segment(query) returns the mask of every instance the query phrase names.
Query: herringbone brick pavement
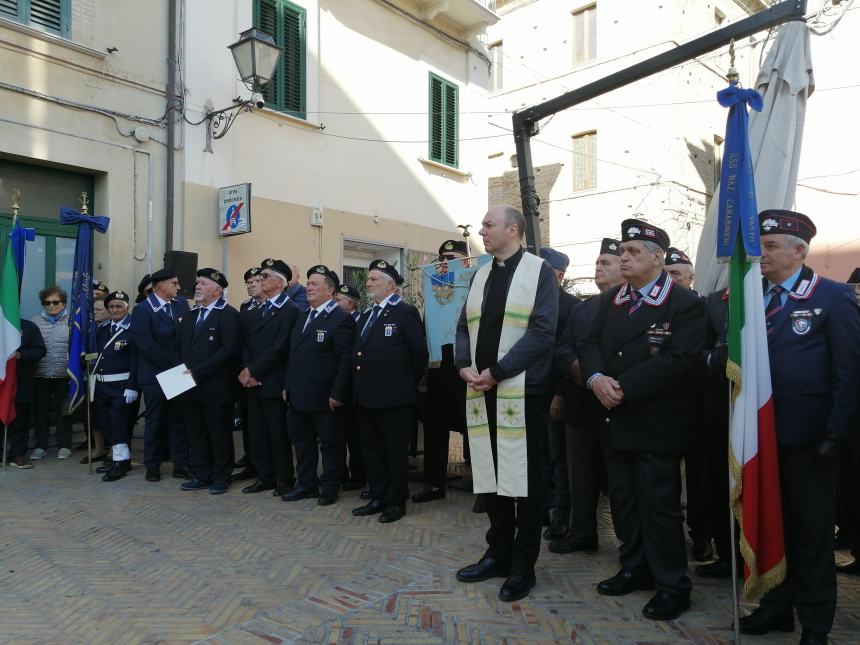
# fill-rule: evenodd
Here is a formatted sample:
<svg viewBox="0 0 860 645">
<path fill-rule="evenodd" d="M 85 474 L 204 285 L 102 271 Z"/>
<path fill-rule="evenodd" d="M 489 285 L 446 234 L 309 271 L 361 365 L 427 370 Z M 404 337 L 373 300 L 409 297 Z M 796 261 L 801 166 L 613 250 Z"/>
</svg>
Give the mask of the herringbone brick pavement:
<svg viewBox="0 0 860 645">
<path fill-rule="evenodd" d="M 336 505 L 320 508 L 311 499 L 287 505 L 267 493 L 241 496 L 238 485 L 222 496 L 179 491 L 179 481 L 168 476 L 159 483 L 145 483 L 141 467 L 119 482 L 107 485 L 72 461 L 58 462 L 52 455 L 27 472 L 8 469 L 0 481 L 0 643 L 188 643 L 202 641 L 216 645 L 261 645 L 279 643 L 350 645 L 608 643 L 731 643 L 731 596 L 728 582 L 694 579 L 693 608 L 678 621 L 663 624 L 646 620 L 640 615 L 648 593 L 608 599 L 595 593 L 594 584 L 617 570 L 615 547 L 605 516 L 600 553 L 559 556 L 544 550 L 538 563 L 537 586 L 528 598 L 508 605 L 496 599 L 500 579 L 468 586 L 455 581 L 455 569 L 480 557 L 484 549 L 485 516 L 471 513 L 472 495 L 450 490 L 448 500 L 409 506 L 406 518 L 391 525 L 380 525 L 375 518 L 354 518 L 349 511 L 360 503 L 357 492 L 344 494 Z M 840 599 L 832 643 L 860 643 L 860 579 L 840 577 Z M 797 642 L 795 637 L 748 637 L 743 642 L 767 644 Z"/>
</svg>

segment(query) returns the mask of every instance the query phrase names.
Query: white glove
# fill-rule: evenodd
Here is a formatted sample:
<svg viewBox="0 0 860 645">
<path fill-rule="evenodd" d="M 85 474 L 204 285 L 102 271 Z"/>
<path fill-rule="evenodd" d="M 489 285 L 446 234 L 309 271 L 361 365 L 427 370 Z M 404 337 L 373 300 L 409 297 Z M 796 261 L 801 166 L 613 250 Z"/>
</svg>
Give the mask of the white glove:
<svg viewBox="0 0 860 645">
<path fill-rule="evenodd" d="M 123 393 L 124 399 L 126 404 L 130 404 L 137 400 L 138 396 L 138 392 L 133 390 L 125 389 Z"/>
</svg>

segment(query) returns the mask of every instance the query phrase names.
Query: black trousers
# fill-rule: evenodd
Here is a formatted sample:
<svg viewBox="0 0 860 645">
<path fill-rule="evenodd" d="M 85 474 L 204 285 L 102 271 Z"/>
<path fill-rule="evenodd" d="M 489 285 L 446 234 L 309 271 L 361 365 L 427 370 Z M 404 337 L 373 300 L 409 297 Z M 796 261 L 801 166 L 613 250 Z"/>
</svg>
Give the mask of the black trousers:
<svg viewBox="0 0 860 645">
<path fill-rule="evenodd" d="M 190 470 L 196 479 L 206 482 L 218 482 L 229 484 L 234 464 L 233 429 L 233 403 L 216 403 L 197 400 L 190 397 L 182 400 L 182 409 L 188 436 L 190 456 Z"/>
<path fill-rule="evenodd" d="M 546 418 L 547 434 L 547 454 L 550 497 L 549 498 L 549 508 L 553 511 L 555 520 L 567 525 L 571 512 L 571 499 L 568 481 L 566 438 L 565 422 L 561 420 L 552 420 L 547 412 Z"/>
<path fill-rule="evenodd" d="M 658 590 L 676 594 L 687 593 L 691 590 L 691 583 L 686 574 L 687 564 L 680 499 L 680 456 L 611 449 L 607 450 L 606 459 L 610 504 L 616 534 L 620 541 L 620 560 L 622 568 L 653 576 Z"/>
<path fill-rule="evenodd" d="M 136 404 L 126 404 L 123 394 L 125 387 L 125 382 L 104 382 L 96 381 L 93 403 L 96 415 L 96 427 L 105 434 L 108 444 L 126 444 L 130 446 L 133 423 L 136 418 Z"/>
<path fill-rule="evenodd" d="M 180 405 L 177 399 L 167 400 L 158 384 L 146 384 L 141 387 L 146 408 L 144 442 L 144 464 L 147 470 L 159 470 L 166 449 L 168 445 L 174 469 L 187 469 L 189 458 L 188 443 Z"/>
<path fill-rule="evenodd" d="M 728 414 L 728 383 L 713 378 L 708 386 L 705 401 L 702 438 L 704 459 L 702 460 L 705 496 L 704 506 L 709 516 L 709 524 L 714 540 L 715 549 L 718 557 L 727 561 L 731 559 L 731 533 L 730 522 L 734 521 L 731 516 L 729 502 L 729 477 L 728 454 L 729 447 Z"/>
<path fill-rule="evenodd" d="M 502 562 L 510 562 L 512 571 L 527 575 L 532 573 L 540 551 L 544 492 L 542 471 L 539 456 L 545 453 L 545 428 L 543 412 L 544 396 L 525 394 L 526 435 L 528 462 L 528 496 L 517 498 L 506 497 L 493 493 L 485 495 L 487 513 L 491 525 L 486 535 L 488 546 L 486 554 Z M 498 471 L 496 403 L 496 388 L 484 394 L 486 404 L 490 439 L 495 467 Z"/>
<path fill-rule="evenodd" d="M 16 402 L 16 415 L 8 428 L 8 441 L 6 459 L 10 461 L 20 456 L 26 456 L 30 425 L 29 425 L 31 402 Z M 2 424 L 0 424 L 0 431 L 2 431 Z"/>
<path fill-rule="evenodd" d="M 297 487 L 306 490 L 321 490 L 324 494 L 336 495 L 339 491 L 342 481 L 344 457 L 343 412 L 341 407 L 335 411 L 305 412 L 290 408 L 288 415 L 289 436 L 296 453 Z M 320 453 L 322 457 L 322 478 L 318 476 Z"/>
<path fill-rule="evenodd" d="M 436 487 L 444 487 L 446 483 L 449 451 L 449 439 L 451 431 L 463 432 L 465 428 L 465 404 L 466 384 L 459 376 L 457 368 L 453 365 L 444 364 L 440 367 L 428 369 L 424 427 L 424 478 L 426 484 Z"/>
<path fill-rule="evenodd" d="M 51 378 L 35 377 L 34 382 L 34 398 L 33 402 L 35 429 L 35 443 L 37 448 L 47 449 L 49 445 L 49 419 L 52 412 L 56 414 L 56 440 L 58 448 L 71 448 L 72 431 L 71 418 L 60 413 L 62 405 L 68 396 L 69 386 L 69 378 Z"/>
<path fill-rule="evenodd" d="M 344 428 L 345 444 L 348 456 L 345 451 L 344 457 L 343 480 L 349 479 L 354 482 L 362 483 L 367 481 L 362 447 L 360 427 L 354 405 L 348 403 L 344 404 L 343 421 Z"/>
<path fill-rule="evenodd" d="M 701 432 L 693 432 L 693 445 L 690 451 L 684 456 L 686 492 L 687 497 L 686 522 L 689 529 L 691 538 L 695 542 L 703 541 L 708 543 L 713 537 L 713 530 L 711 524 L 711 514 L 708 509 L 707 482 L 706 478 L 707 468 L 706 462 L 709 457 L 705 452 L 705 443 Z"/>
<path fill-rule="evenodd" d="M 292 448 L 287 430 L 287 414 L 286 403 L 280 398 L 262 397 L 256 388 L 248 389 L 248 400 L 250 423 L 249 437 L 251 450 L 250 455 L 259 480 L 269 483 L 276 483 L 279 488 L 286 489 L 293 487 L 295 476 Z"/>
<path fill-rule="evenodd" d="M 573 539 L 585 542 L 598 543 L 598 531 L 597 510 L 600 494 L 605 482 L 605 470 L 603 450 L 595 432 L 587 426 L 573 425 L 567 424 L 566 432 L 567 469 L 571 504 L 570 527 L 570 534 Z"/>
<path fill-rule="evenodd" d="M 837 590 L 834 556 L 834 509 L 836 466 L 818 461 L 814 445 L 800 447 L 779 446 L 778 450 L 787 564 L 787 574 L 783 582 L 762 597 L 761 608 L 775 612 L 790 612 L 792 605 L 797 608 L 798 618 L 805 629 L 821 633 L 830 633 L 835 613 Z"/>
<path fill-rule="evenodd" d="M 411 432 L 415 418 L 415 405 L 400 406 L 387 408 L 367 408 L 357 404 L 356 410 L 360 426 L 364 460 L 371 498 L 381 501 L 387 505 L 393 505 L 405 502 L 409 495 L 408 486 L 408 460 Z"/>
</svg>

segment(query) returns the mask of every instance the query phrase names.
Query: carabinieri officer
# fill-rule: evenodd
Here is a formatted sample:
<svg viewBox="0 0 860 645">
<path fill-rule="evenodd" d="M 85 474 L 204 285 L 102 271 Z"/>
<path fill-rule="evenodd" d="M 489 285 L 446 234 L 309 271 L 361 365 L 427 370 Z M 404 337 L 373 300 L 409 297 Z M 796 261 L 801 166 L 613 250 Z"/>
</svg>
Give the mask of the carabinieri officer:
<svg viewBox="0 0 860 645">
<path fill-rule="evenodd" d="M 131 321 L 128 313 L 130 296 L 122 291 L 114 291 L 104 297 L 109 319 L 100 324 L 97 330 L 97 345 L 100 351 L 93 370 L 94 386 L 93 400 L 99 420 L 99 425 L 108 436 L 112 449 L 112 463 L 96 470 L 103 473 L 103 481 L 110 482 L 122 479 L 131 468 L 130 453 L 131 430 L 137 411 L 138 388 L 137 381 L 138 353 L 130 331 Z"/>
<path fill-rule="evenodd" d="M 211 267 L 198 270 L 195 288 L 195 300 L 199 303 L 184 318 L 180 328 L 180 344 L 182 361 L 191 373 L 197 385 L 182 396 L 181 401 L 189 440 L 190 458 L 190 469 L 194 479 L 180 485 L 183 491 L 207 489 L 214 495 L 225 493 L 229 485 L 234 462 L 233 437 L 233 405 L 236 391 L 235 384 L 240 346 L 239 312 L 223 299 L 223 290 L 229 285 L 226 276 Z"/>
</svg>

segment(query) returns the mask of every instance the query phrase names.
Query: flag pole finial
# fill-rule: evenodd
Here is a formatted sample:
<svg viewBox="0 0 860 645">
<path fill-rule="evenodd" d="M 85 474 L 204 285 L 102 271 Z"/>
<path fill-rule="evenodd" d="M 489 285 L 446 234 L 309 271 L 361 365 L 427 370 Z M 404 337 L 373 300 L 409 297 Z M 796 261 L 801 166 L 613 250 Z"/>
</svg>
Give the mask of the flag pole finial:
<svg viewBox="0 0 860 645">
<path fill-rule="evenodd" d="M 86 192 L 82 192 L 80 195 L 81 209 L 81 214 L 88 215 L 88 208 L 89 198 Z"/>
<path fill-rule="evenodd" d="M 735 42 L 733 38 L 729 45 L 729 49 L 730 65 L 726 77 L 728 81 L 731 85 L 736 85 L 739 80 L 739 75 L 735 67 Z"/>
<path fill-rule="evenodd" d="M 21 190 L 16 188 L 11 190 L 11 207 L 13 215 L 13 223 L 16 218 L 17 219 L 20 208 L 21 194 Z"/>
</svg>

